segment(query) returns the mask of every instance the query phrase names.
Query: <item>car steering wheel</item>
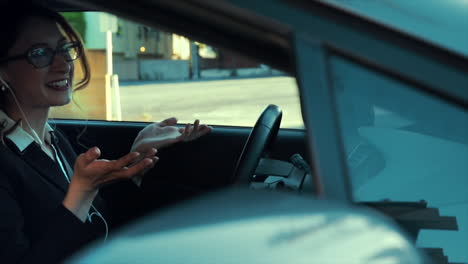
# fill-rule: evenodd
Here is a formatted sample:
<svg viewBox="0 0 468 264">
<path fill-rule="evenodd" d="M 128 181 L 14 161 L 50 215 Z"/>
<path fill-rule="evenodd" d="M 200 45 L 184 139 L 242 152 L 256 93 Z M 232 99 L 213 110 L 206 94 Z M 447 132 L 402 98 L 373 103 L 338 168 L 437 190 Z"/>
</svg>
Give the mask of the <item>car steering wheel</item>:
<svg viewBox="0 0 468 264">
<path fill-rule="evenodd" d="M 233 174 L 230 179 L 230 183 L 233 184 L 246 185 L 250 183 L 263 153 L 267 152 L 276 138 L 278 133 L 282 117 L 282 111 L 280 107 L 271 104 L 267 106 L 258 119 L 249 136 L 242 151 Z"/>
</svg>

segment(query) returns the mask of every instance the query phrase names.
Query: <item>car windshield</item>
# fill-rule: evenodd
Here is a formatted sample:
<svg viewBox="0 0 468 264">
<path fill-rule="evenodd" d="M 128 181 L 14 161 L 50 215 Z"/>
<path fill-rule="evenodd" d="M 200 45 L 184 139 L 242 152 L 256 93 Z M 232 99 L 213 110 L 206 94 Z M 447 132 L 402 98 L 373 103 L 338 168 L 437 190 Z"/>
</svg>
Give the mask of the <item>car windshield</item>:
<svg viewBox="0 0 468 264">
<path fill-rule="evenodd" d="M 341 57 L 333 56 L 330 61 L 335 90 L 337 98 L 338 110 L 351 178 L 352 187 L 355 200 L 362 202 L 376 201 L 411 202 L 437 209 L 441 217 L 434 226 L 428 215 L 421 212 L 414 212 L 407 220 L 424 222 L 424 227 L 417 237 L 417 245 L 424 248 L 442 248 L 450 261 L 468 263 L 468 225 L 468 195 L 467 191 L 468 181 L 468 113 L 460 108 L 444 103 L 435 98 L 425 95 L 408 85 L 376 72 Z M 449 222 L 455 218 L 458 225 Z"/>
<path fill-rule="evenodd" d="M 329 3 L 351 12 L 373 20 L 427 41 L 458 53 L 468 57 L 468 36 L 467 32 L 468 24 L 468 0 L 396 0 L 320 0 L 323 2 Z"/>
</svg>

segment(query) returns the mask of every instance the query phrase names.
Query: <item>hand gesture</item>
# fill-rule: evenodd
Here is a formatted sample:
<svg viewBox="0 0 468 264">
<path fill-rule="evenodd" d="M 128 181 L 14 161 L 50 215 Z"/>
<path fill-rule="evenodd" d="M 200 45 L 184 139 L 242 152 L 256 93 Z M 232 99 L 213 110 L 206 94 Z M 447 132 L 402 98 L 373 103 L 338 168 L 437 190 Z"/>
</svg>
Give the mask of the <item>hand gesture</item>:
<svg viewBox="0 0 468 264">
<path fill-rule="evenodd" d="M 199 120 L 195 120 L 194 125 L 188 124 L 183 128 L 176 128 L 177 120 L 174 116 L 158 123 L 157 122 L 149 125 L 140 131 L 133 144 L 131 150 L 146 153 L 151 148 L 159 149 L 180 142 L 186 142 L 194 140 L 212 131 L 212 127 L 200 123 Z"/>
<path fill-rule="evenodd" d="M 141 174 L 143 170 L 153 166 L 157 159 L 154 155 L 157 151 L 153 149 L 148 153 L 153 153 L 153 157 L 146 157 L 138 161 L 140 154 L 136 152 L 129 153 L 117 160 L 111 160 L 98 159 L 101 154 L 99 148 L 95 147 L 78 156 L 74 166 L 74 173 L 62 204 L 83 222 L 85 222 L 88 213 L 93 201 L 97 194 L 100 187 L 111 182 L 124 179 L 129 179 L 137 175 Z"/>
<path fill-rule="evenodd" d="M 140 153 L 136 152 L 132 152 L 124 156 L 117 160 L 112 160 L 98 159 L 101 154 L 99 148 L 95 147 L 89 150 L 85 153 L 79 155 L 75 163 L 74 170 L 74 174 L 71 180 L 69 189 L 82 192 L 94 192 L 104 185 L 119 180 L 126 179 L 130 179 L 135 176 L 141 174 L 143 170 L 147 169 L 153 166 L 158 159 L 154 156 L 156 152 L 154 149 L 151 151 L 152 157 L 146 156 L 146 157 L 137 161 L 139 159 Z"/>
</svg>

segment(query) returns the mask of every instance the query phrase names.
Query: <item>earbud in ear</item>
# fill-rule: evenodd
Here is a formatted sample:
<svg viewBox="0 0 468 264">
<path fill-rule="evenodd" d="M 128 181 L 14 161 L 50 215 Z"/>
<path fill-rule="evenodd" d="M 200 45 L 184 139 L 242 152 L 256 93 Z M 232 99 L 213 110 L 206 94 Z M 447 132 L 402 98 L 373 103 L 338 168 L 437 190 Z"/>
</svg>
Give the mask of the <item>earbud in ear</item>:
<svg viewBox="0 0 468 264">
<path fill-rule="evenodd" d="M 4 75 L 3 71 L 0 71 L 0 89 L 3 93 L 4 92 L 8 89 L 12 90 L 11 89 L 11 86 L 9 82 L 4 79 L 3 76 Z"/>
<path fill-rule="evenodd" d="M 3 92 L 5 92 L 7 88 L 8 86 L 9 88 L 9 84 L 0 76 L 0 90 Z"/>
<path fill-rule="evenodd" d="M 6 92 L 8 90 L 12 91 L 11 88 L 11 86 L 9 82 L 4 80 L 4 79 L 0 77 L 0 91 L 2 92 Z"/>
</svg>

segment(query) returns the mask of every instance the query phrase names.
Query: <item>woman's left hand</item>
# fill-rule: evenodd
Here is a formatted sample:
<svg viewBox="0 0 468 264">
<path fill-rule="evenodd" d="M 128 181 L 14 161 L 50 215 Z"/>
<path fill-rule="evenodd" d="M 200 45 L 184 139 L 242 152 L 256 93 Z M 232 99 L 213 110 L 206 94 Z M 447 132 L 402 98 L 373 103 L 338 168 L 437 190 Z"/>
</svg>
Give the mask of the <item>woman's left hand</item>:
<svg viewBox="0 0 468 264">
<path fill-rule="evenodd" d="M 183 128 L 176 128 L 177 120 L 174 116 L 163 121 L 150 124 L 140 131 L 133 144 L 131 150 L 144 154 L 153 148 L 160 149 L 174 144 L 180 142 L 185 142 L 192 141 L 201 137 L 202 136 L 207 134 L 212 131 L 212 127 L 200 123 L 199 120 L 195 120 L 194 124 L 188 124 Z"/>
<path fill-rule="evenodd" d="M 204 135 L 205 135 L 212 131 L 212 127 L 199 123 L 199 120 L 195 120 L 194 124 L 188 124 L 183 128 L 176 128 L 177 120 L 174 116 L 161 122 L 152 123 L 140 131 L 131 148 L 131 152 L 138 152 L 143 154 L 141 158 L 150 158 L 154 156 L 156 152 L 156 149 L 160 149 L 179 142 L 185 142 L 192 141 L 199 138 Z M 136 185 L 141 186 L 142 177 L 146 170 L 139 175 L 133 178 L 132 178 Z"/>
</svg>

